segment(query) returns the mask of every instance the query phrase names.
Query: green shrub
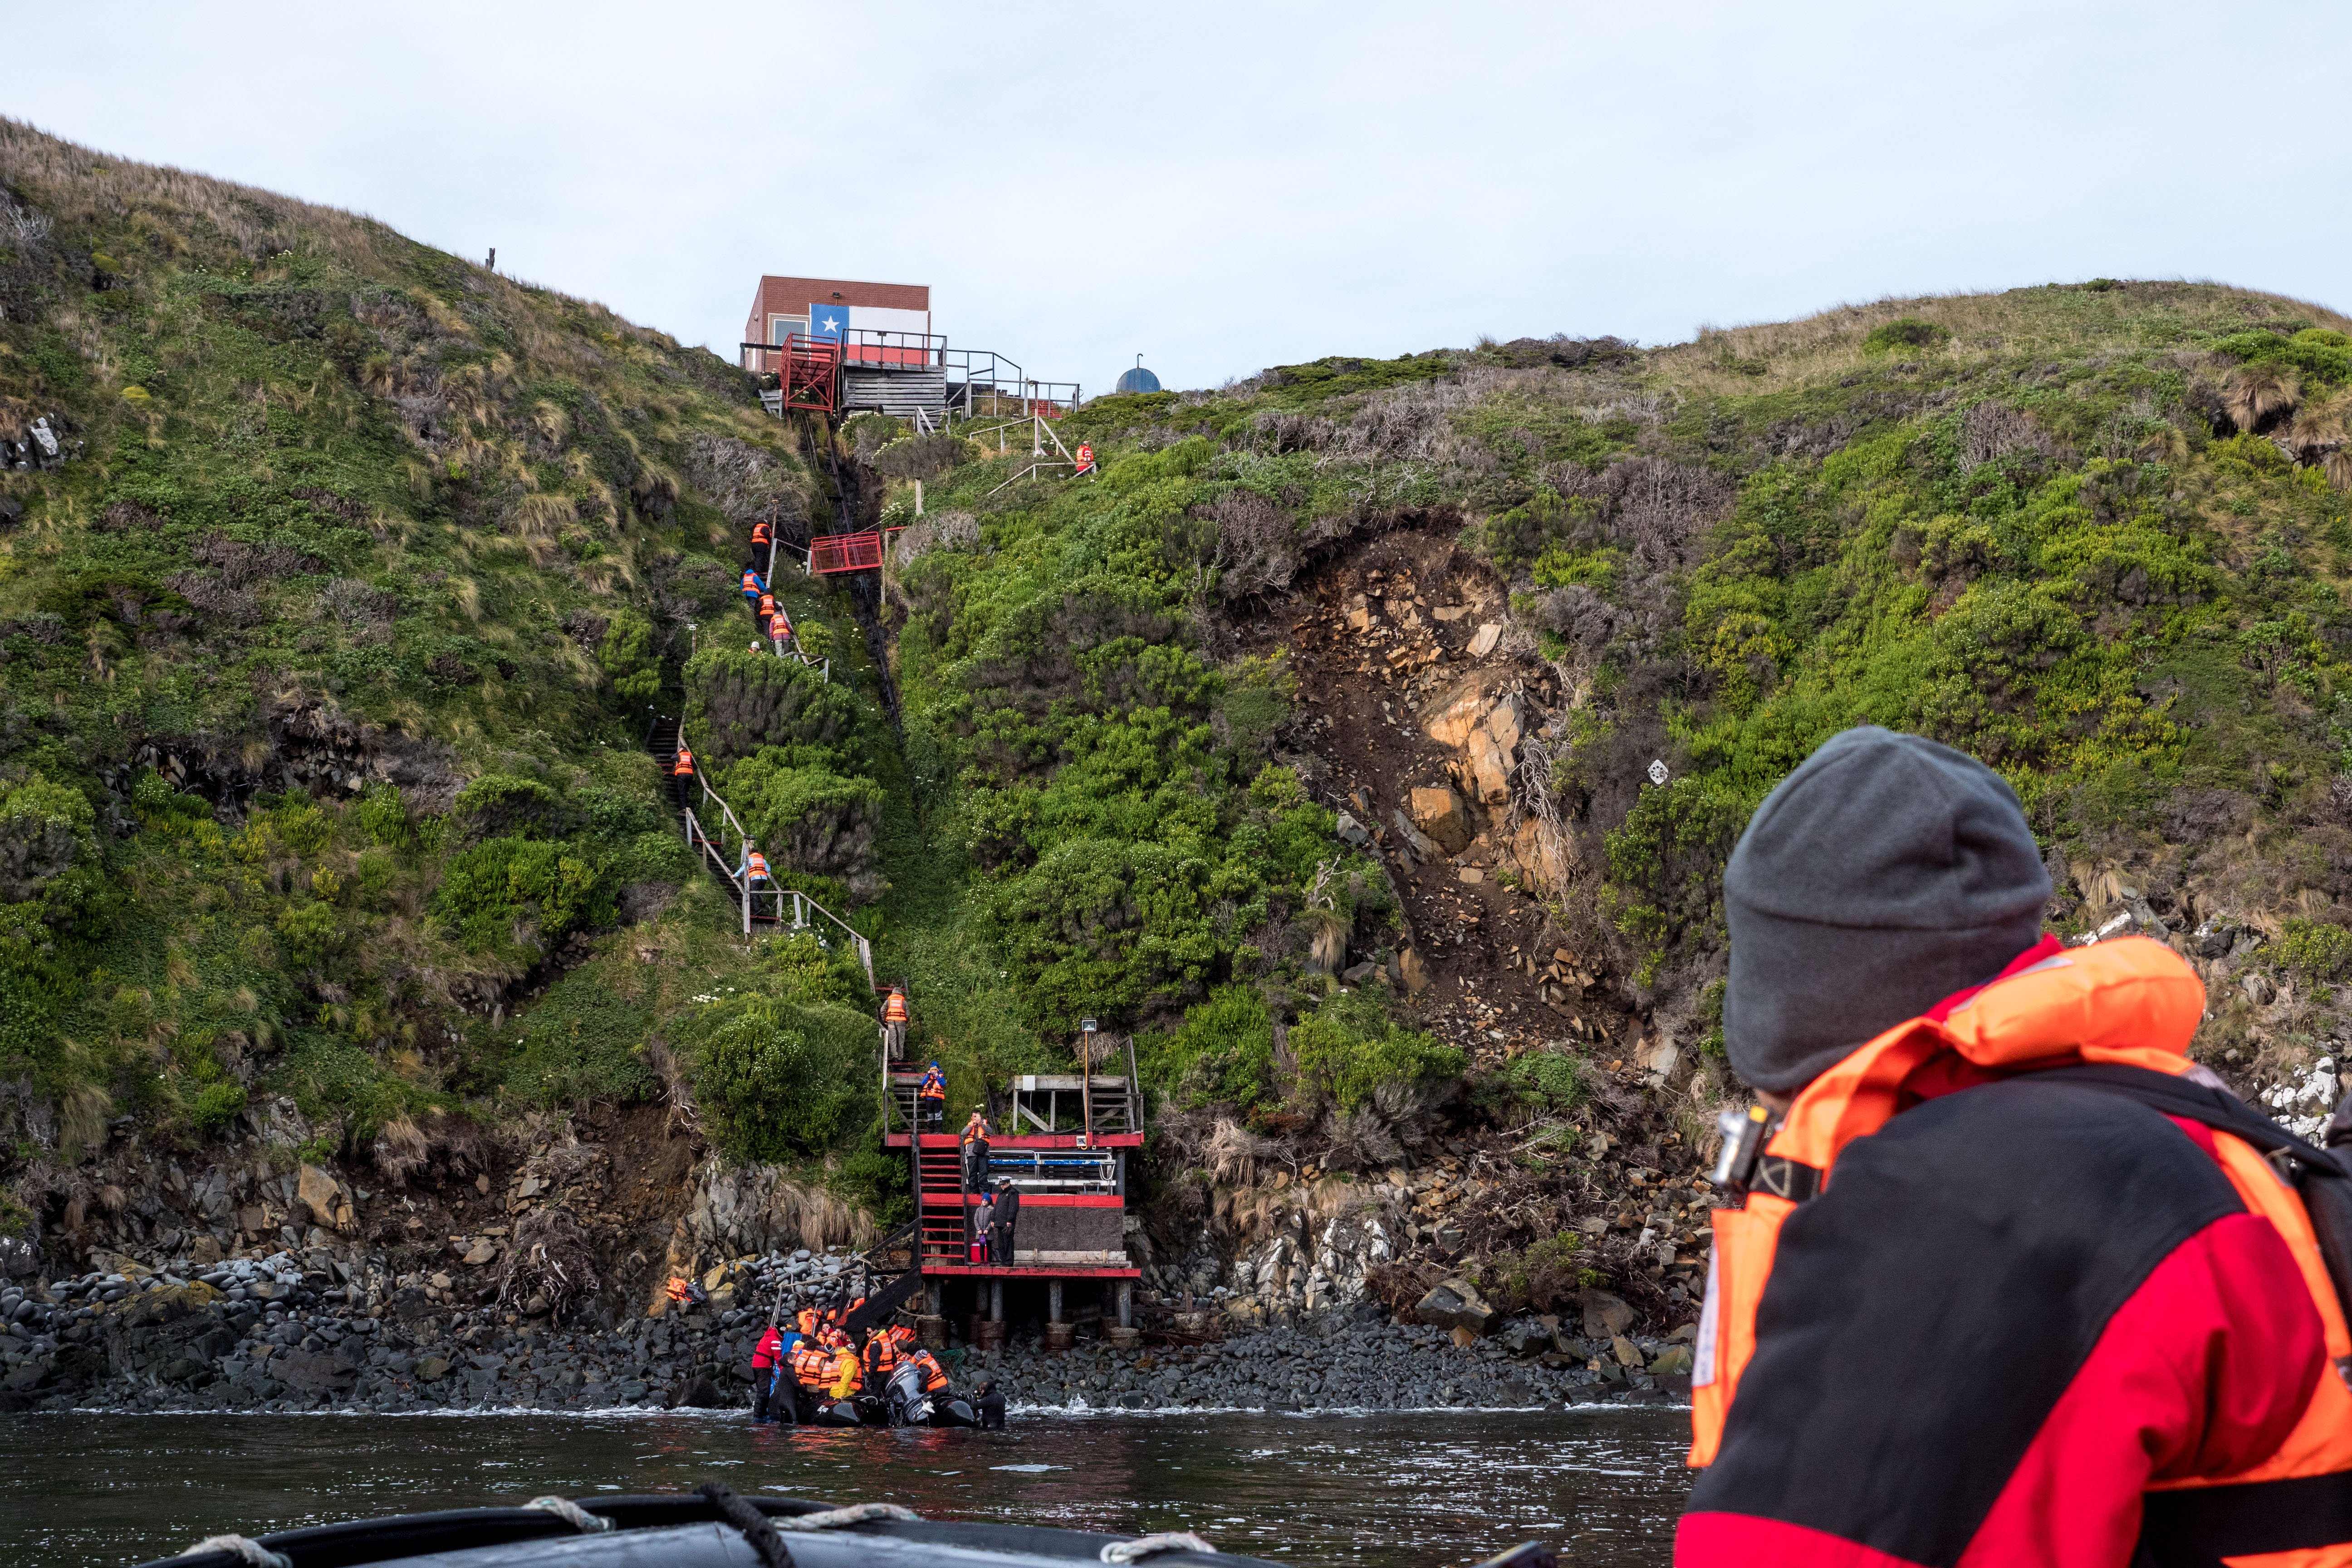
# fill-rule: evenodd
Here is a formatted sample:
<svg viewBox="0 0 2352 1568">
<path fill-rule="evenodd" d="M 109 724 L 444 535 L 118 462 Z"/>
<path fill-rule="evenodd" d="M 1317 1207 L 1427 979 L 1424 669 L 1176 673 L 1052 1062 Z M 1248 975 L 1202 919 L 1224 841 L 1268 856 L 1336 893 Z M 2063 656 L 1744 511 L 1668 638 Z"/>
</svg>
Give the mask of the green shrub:
<svg viewBox="0 0 2352 1568">
<path fill-rule="evenodd" d="M 1263 996 L 1251 985 L 1229 985 L 1213 990 L 1207 999 L 1187 1009 L 1181 1026 L 1171 1033 L 1140 1035 L 1137 1040 L 1139 1069 L 1159 1092 L 1189 1106 L 1221 1102 L 1244 1113 L 1280 1098 L 1273 1079 L 1273 1025 Z"/>
<path fill-rule="evenodd" d="M 234 1081 L 222 1081 L 207 1085 L 199 1093 L 190 1110 L 190 1121 L 198 1131 L 214 1131 L 224 1128 L 247 1108 L 247 1093 L 243 1084 Z"/>
<path fill-rule="evenodd" d="M 796 660 L 708 645 L 686 667 L 687 708 L 684 733 L 707 767 L 722 768 L 767 746 L 818 745 L 831 747 L 847 742 L 857 723 L 856 700 L 845 684 L 830 682 Z"/>
<path fill-rule="evenodd" d="M 404 845 L 414 837 L 406 805 L 399 787 L 387 783 L 372 786 L 352 808 L 359 824 L 376 845 L 395 847 Z"/>
<path fill-rule="evenodd" d="M 2330 981 L 2341 976 L 2352 963 L 2352 931 L 2342 926 L 2297 917 L 2285 921 L 2279 947 L 2279 963 L 2316 981 Z"/>
<path fill-rule="evenodd" d="M 468 782 L 457 795 L 450 815 L 468 839 L 516 835 L 544 835 L 555 832 L 563 807 L 556 790 L 537 780 L 500 773 L 484 773 Z"/>
<path fill-rule="evenodd" d="M 886 796 L 881 785 L 867 778 L 845 778 L 824 767 L 791 766 L 783 748 L 763 748 L 758 755 L 735 763 L 725 774 L 724 792 L 752 837 L 761 847 L 780 882 L 791 885 L 783 872 L 796 872 L 837 881 L 851 889 L 859 901 L 869 900 L 880 889 L 872 869 L 876 832 Z"/>
<path fill-rule="evenodd" d="M 652 644 L 653 626 L 645 616 L 625 608 L 613 616 L 598 656 L 600 666 L 611 680 L 616 696 L 633 706 L 650 703 L 662 687 L 659 663 Z"/>
<path fill-rule="evenodd" d="M 1902 351 L 1936 348 L 1949 341 L 1951 334 L 1948 329 L 1920 319 L 1906 317 L 1884 323 L 1869 331 L 1864 339 L 1863 347 L 1865 353 L 1881 354 Z"/>
<path fill-rule="evenodd" d="M 1013 1002 L 1040 1034 L 1067 1033 L 1082 1016 L 1130 1014 L 1149 1000 L 1175 1001 L 1213 977 L 1222 949 L 1213 907 L 1231 892 L 1246 890 L 1246 872 L 1157 844 L 1082 837 L 1056 844 L 1028 871 L 981 891 L 982 923 L 1009 964 Z"/>
<path fill-rule="evenodd" d="M 0 783 L 0 906 L 20 906 L 19 921 L 37 921 L 56 931 L 72 927 L 94 911 L 102 895 L 101 859 L 93 809 L 83 795 L 35 774 L 15 784 Z"/>
<path fill-rule="evenodd" d="M 306 857 L 315 855 L 327 847 L 332 837 L 332 823 L 316 803 L 301 798 L 281 806 L 270 814 L 270 819 L 282 841 L 298 854 Z"/>
<path fill-rule="evenodd" d="M 2273 363 L 2289 365 L 2301 372 L 2307 382 L 2322 385 L 2340 385 L 2352 382 L 2352 343 L 2344 334 L 2322 329 L 2306 329 L 2289 335 L 2265 331 L 2241 331 L 2222 338 L 2212 345 L 2217 353 L 2248 363 Z"/>
<path fill-rule="evenodd" d="M 1589 1063 L 1569 1052 L 1548 1050 L 1530 1051 L 1509 1060 L 1495 1071 L 1480 1088 L 1480 1100 L 1498 1110 L 1510 1107 L 1542 1114 L 1553 1114 L 1571 1110 L 1590 1098 Z"/>
<path fill-rule="evenodd" d="M 307 967 L 321 963 L 342 948 L 344 937 L 333 908 L 323 902 L 305 902 L 288 907 L 276 917 L 275 927 L 287 953 L 297 965 Z"/>
<path fill-rule="evenodd" d="M 1328 1096 L 1343 1110 L 1351 1110 L 1369 1101 L 1381 1084 L 1391 1081 L 1409 1083 L 1460 1079 L 1467 1066 L 1464 1052 L 1427 1034 L 1407 1029 L 1377 1016 L 1373 1006 L 1347 1007 L 1339 998 L 1302 1020 L 1289 1029 L 1288 1042 L 1297 1062 L 1302 1087 L 1311 1087 Z"/>
<path fill-rule="evenodd" d="M 865 1011 L 828 1003 L 798 1004 L 762 994 L 709 1004 L 695 1023 L 692 1052 L 697 1098 L 721 1147 L 737 1159 L 777 1161 L 820 1155 L 863 1122 L 872 1108 L 876 1039 L 873 1020 Z"/>
<path fill-rule="evenodd" d="M 448 864 L 433 901 L 434 911 L 453 925 L 468 949 L 476 952 L 550 952 L 574 930 L 610 923 L 614 917 L 614 898 L 601 858 L 586 849 L 565 842 L 504 837 L 488 839 L 457 855 Z"/>
</svg>

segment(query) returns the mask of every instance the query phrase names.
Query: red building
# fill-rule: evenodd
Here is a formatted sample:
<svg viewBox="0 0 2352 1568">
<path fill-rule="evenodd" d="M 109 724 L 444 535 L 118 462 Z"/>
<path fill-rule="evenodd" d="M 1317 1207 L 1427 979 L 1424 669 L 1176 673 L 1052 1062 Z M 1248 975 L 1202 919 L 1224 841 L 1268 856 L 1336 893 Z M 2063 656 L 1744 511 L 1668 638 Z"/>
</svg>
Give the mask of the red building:
<svg viewBox="0 0 2352 1568">
<path fill-rule="evenodd" d="M 840 339 L 847 331 L 929 336 L 933 333 L 929 286 L 784 276 L 762 276 L 757 287 L 741 341 L 751 345 L 782 345 L 789 336 Z"/>
<path fill-rule="evenodd" d="M 949 349 L 947 335 L 935 330 L 929 286 L 773 275 L 760 279 L 745 323 L 738 362 L 744 370 L 776 380 L 761 388 L 769 410 L 835 415 L 871 409 L 900 416 L 1018 413 L 1057 417 L 1079 399 L 1078 384 L 1035 381 L 1017 362 L 988 350 Z"/>
</svg>

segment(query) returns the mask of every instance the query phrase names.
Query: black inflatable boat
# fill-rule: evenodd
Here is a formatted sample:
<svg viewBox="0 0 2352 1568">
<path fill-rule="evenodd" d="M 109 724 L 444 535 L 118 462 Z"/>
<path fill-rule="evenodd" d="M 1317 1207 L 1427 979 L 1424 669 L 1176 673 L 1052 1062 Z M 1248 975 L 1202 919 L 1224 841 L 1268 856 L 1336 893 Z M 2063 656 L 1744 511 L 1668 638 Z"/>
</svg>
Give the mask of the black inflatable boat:
<svg viewBox="0 0 2352 1568">
<path fill-rule="evenodd" d="M 1020 1526 L 923 1521 L 894 1504 L 872 1503 L 839 1508 L 801 1499 L 740 1496 L 715 1481 L 689 1493 L 566 1500 L 543 1497 L 524 1507 L 472 1509 L 405 1515 L 277 1532 L 257 1538 L 222 1536 L 145 1568 L 358 1568 L 366 1564 L 399 1564 L 408 1568 L 1068 1568 L 1071 1563 L 1144 1564 L 1148 1568 L 1276 1568 L 1262 1560 L 1218 1553 L 1210 1543 L 1189 1532 L 1129 1537 Z M 1558 1568 L 1552 1550 L 1529 1542 L 1480 1568 Z"/>
</svg>

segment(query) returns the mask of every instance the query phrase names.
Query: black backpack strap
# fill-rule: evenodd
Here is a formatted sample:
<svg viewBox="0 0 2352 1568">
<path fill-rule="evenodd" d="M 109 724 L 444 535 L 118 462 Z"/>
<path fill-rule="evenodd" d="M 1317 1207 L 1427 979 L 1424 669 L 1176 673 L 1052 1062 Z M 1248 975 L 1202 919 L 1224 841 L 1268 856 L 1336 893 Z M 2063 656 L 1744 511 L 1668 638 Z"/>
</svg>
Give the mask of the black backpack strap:
<svg viewBox="0 0 2352 1568">
<path fill-rule="evenodd" d="M 2237 1137 L 2267 1154 L 2284 1153 L 2308 1169 L 2338 1178 L 2352 1177 L 2340 1156 L 2305 1142 L 2230 1092 L 2156 1070 L 2116 1064 L 2088 1064 L 2032 1072 L 2031 1079 L 2080 1085 L 2122 1095 L 2164 1113 L 2192 1121 Z"/>
</svg>

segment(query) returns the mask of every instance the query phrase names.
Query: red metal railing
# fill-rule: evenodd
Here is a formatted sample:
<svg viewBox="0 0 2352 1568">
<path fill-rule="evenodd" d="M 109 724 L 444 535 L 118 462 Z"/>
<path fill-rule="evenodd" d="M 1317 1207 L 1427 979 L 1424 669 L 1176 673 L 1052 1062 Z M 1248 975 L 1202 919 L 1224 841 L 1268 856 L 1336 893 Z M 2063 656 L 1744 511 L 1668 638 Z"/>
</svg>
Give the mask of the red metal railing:
<svg viewBox="0 0 2352 1568">
<path fill-rule="evenodd" d="M 882 563 L 883 540 L 880 531 L 867 531 L 818 536 L 811 542 L 808 570 L 813 574 L 828 574 L 878 569 Z"/>
<path fill-rule="evenodd" d="M 781 343 L 772 345 L 746 342 L 740 344 L 743 368 L 756 374 L 776 374 L 779 382 L 776 393 L 762 395 L 777 398 L 777 413 L 791 409 L 832 413 L 837 409 L 841 346 L 835 339 L 789 334 Z"/>
</svg>

